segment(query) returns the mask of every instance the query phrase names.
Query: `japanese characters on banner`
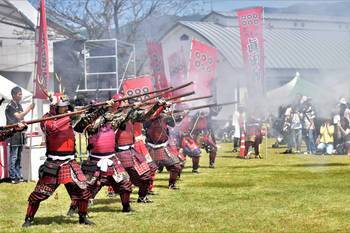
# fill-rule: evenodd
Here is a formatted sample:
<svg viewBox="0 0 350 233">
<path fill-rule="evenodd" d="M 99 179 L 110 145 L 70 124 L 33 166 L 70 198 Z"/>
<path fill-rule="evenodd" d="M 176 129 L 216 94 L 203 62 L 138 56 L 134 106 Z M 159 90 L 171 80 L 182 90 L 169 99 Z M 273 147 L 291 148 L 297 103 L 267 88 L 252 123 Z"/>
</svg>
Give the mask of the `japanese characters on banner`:
<svg viewBox="0 0 350 233">
<path fill-rule="evenodd" d="M 36 66 L 36 75 L 34 84 L 35 84 L 34 94 L 33 98 L 44 99 L 48 98 L 48 92 L 49 66 L 48 43 L 47 28 L 45 8 L 45 0 L 41 0 L 39 12 L 40 12 L 40 19 L 38 29 L 37 54 L 36 59 L 37 57 Z"/>
<path fill-rule="evenodd" d="M 257 8 L 243 9 L 237 11 L 237 15 L 239 23 L 241 44 L 244 64 L 250 79 L 248 80 L 248 84 L 260 87 L 263 92 L 264 90 L 264 54 L 263 31 L 263 7 L 255 7 Z"/>
<path fill-rule="evenodd" d="M 217 49 L 201 42 L 195 39 L 192 39 L 191 50 L 190 55 L 188 75 L 188 81 L 195 81 L 194 88 L 195 93 L 196 91 L 196 96 L 212 95 L 213 81 L 216 75 L 217 59 Z"/>
<path fill-rule="evenodd" d="M 141 76 L 131 79 L 124 80 L 123 85 L 122 87 L 125 94 L 125 97 L 130 96 L 142 94 L 145 94 L 153 91 L 152 78 L 151 76 L 145 75 Z M 136 98 L 138 99 L 133 99 L 128 102 L 133 102 L 137 101 L 141 102 L 145 100 L 150 97 L 149 95 L 145 95 L 143 96 Z"/>
<path fill-rule="evenodd" d="M 166 88 L 168 87 L 168 83 L 166 77 L 163 59 L 163 53 L 161 43 L 155 42 L 147 42 L 148 55 L 150 60 L 150 65 L 153 71 L 154 82 L 154 86 L 157 90 L 161 89 Z"/>
<path fill-rule="evenodd" d="M 173 86 L 177 86 L 183 84 L 187 82 L 187 76 L 186 78 L 187 72 L 187 66 L 183 48 L 180 50 L 171 54 L 168 58 L 168 62 L 170 78 L 170 84 Z M 172 94 L 174 95 L 178 95 L 186 93 L 186 88 L 179 90 Z"/>
</svg>

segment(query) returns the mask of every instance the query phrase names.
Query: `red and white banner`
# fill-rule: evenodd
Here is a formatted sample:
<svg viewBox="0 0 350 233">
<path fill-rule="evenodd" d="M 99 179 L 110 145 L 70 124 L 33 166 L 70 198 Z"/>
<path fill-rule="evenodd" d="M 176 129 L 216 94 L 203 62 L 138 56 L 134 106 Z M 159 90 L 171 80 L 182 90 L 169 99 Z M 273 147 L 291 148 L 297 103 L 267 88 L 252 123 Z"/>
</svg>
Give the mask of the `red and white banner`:
<svg viewBox="0 0 350 233">
<path fill-rule="evenodd" d="M 168 58 L 169 71 L 170 77 L 170 81 L 172 85 L 178 84 L 180 81 L 181 83 L 186 81 L 186 78 L 187 70 L 185 57 L 183 49 L 181 47 L 181 50 L 177 52 L 172 53 Z"/>
<path fill-rule="evenodd" d="M 187 72 L 187 66 L 183 48 L 177 52 L 175 52 L 171 54 L 168 58 L 168 63 L 170 78 L 170 82 L 171 86 L 178 86 L 187 82 L 187 76 L 186 78 Z M 173 95 L 176 96 L 188 92 L 188 88 L 184 88 L 174 92 Z"/>
<path fill-rule="evenodd" d="M 2 141 L 4 142 L 0 142 L 0 180 L 3 179 L 8 178 L 9 176 L 9 167 L 8 146 L 6 141 Z"/>
<path fill-rule="evenodd" d="M 142 94 L 145 94 L 153 91 L 152 78 L 151 76 L 146 75 L 142 76 L 141 76 L 131 79 L 124 80 L 123 85 L 122 87 L 125 94 L 125 97 Z M 140 102 L 145 100 L 150 97 L 149 95 L 145 95 L 136 99 Z"/>
<path fill-rule="evenodd" d="M 148 55 L 150 60 L 150 65 L 153 71 L 154 82 L 154 86 L 157 90 L 161 89 L 166 88 L 168 87 L 168 83 L 166 77 L 163 59 L 163 54 L 162 47 L 161 43 L 155 42 L 147 42 Z"/>
<path fill-rule="evenodd" d="M 254 8 L 238 10 L 237 14 L 240 30 L 241 47 L 242 47 L 243 60 L 248 76 L 249 74 L 248 84 L 255 85 L 252 87 L 261 87 L 264 92 L 264 53 L 263 30 L 263 8 L 261 7 Z"/>
<path fill-rule="evenodd" d="M 194 81 L 195 83 L 193 86 L 197 96 L 211 95 L 213 86 L 212 84 L 214 79 L 216 75 L 217 59 L 217 49 L 201 42 L 195 39 L 192 39 L 191 50 L 190 55 L 188 75 L 188 81 Z"/>
<path fill-rule="evenodd" d="M 46 21 L 45 4 L 45 0 L 41 0 L 40 5 L 39 14 L 40 12 L 40 18 L 39 25 L 37 29 L 38 36 L 37 47 L 36 52 L 37 50 L 36 59 L 37 57 L 36 64 L 36 75 L 34 84 L 35 84 L 34 94 L 34 98 L 43 99 L 48 99 L 48 91 L 49 69 L 49 63 L 48 46 L 47 25 Z"/>
</svg>

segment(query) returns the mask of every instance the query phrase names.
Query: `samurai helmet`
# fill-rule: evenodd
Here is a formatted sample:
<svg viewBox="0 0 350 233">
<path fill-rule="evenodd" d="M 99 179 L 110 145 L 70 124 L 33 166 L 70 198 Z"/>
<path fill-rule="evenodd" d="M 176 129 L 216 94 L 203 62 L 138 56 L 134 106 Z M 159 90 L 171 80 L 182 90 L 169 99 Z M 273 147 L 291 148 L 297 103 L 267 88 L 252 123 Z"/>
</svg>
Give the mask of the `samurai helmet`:
<svg viewBox="0 0 350 233">
<path fill-rule="evenodd" d="M 51 103 L 50 104 L 50 113 L 53 114 L 57 114 L 57 107 L 63 107 L 70 106 L 70 104 L 68 96 L 61 93 L 54 93 L 49 95 L 49 99 Z"/>
</svg>

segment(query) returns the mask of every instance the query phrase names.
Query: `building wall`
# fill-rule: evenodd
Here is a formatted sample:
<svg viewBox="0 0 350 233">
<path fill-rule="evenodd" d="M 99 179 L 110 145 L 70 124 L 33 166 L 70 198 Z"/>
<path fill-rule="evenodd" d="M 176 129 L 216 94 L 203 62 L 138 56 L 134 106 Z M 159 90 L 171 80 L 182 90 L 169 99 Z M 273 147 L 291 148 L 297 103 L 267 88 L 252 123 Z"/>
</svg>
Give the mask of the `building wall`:
<svg viewBox="0 0 350 233">
<path fill-rule="evenodd" d="M 28 90 L 32 90 L 32 75 L 34 71 L 35 57 L 35 51 L 34 32 L 11 26 L 4 24 L 0 24 L 0 74 L 19 85 Z M 49 71 L 53 73 L 53 41 L 49 39 Z"/>
<path fill-rule="evenodd" d="M 215 95 L 218 103 L 233 101 L 239 99 L 244 104 L 247 97 L 245 70 L 241 68 L 233 68 L 223 56 L 219 52 L 216 82 L 216 91 Z M 296 72 L 299 72 L 302 78 L 311 82 L 320 84 L 332 78 L 332 76 L 337 76 L 337 73 L 315 69 L 266 69 L 265 71 L 266 85 L 267 91 L 283 85 L 292 80 Z M 190 47 L 190 42 L 193 37 L 203 42 L 210 43 L 204 37 L 192 30 L 180 24 L 167 34 L 161 41 L 162 42 L 165 68 L 168 77 L 169 77 L 167 57 L 174 52 L 179 50 L 182 45 L 185 49 L 188 58 Z M 230 107 L 225 107 L 219 116 L 219 119 L 225 119 L 232 114 L 235 106 Z M 180 39 L 183 35 L 186 35 L 190 38 L 186 41 L 181 41 Z M 239 98 L 237 91 L 238 86 L 239 88 Z"/>
<path fill-rule="evenodd" d="M 280 28 L 284 28 L 300 30 L 306 29 L 307 30 L 327 30 L 346 31 L 350 31 L 350 22 L 344 22 L 338 21 L 340 22 L 314 21 L 299 19 L 290 19 L 264 18 L 264 24 L 266 29 Z M 237 18 L 232 16 L 230 17 L 217 14 L 213 13 L 204 19 L 204 21 L 209 22 L 213 22 L 223 26 L 232 27 L 238 27 L 238 22 Z"/>
</svg>

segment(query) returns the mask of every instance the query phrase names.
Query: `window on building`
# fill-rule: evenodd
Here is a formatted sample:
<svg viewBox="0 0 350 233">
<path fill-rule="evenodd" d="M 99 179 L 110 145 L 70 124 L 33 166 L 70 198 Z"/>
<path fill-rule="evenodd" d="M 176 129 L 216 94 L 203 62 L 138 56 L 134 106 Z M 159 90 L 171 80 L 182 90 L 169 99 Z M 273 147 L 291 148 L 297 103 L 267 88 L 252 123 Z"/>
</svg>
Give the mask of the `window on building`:
<svg viewBox="0 0 350 233">
<path fill-rule="evenodd" d="M 342 28 L 342 24 L 339 24 L 338 27 L 340 30 Z"/>
<path fill-rule="evenodd" d="M 305 27 L 305 23 L 303 22 L 301 22 L 301 27 Z"/>
<path fill-rule="evenodd" d="M 0 47 L 3 47 L 3 42 L 4 41 L 0 40 Z"/>
<path fill-rule="evenodd" d="M 298 23 L 296 22 L 294 22 L 294 27 L 297 27 L 298 25 Z"/>
<path fill-rule="evenodd" d="M 180 38 L 181 41 L 184 41 L 189 40 L 189 36 L 187 34 L 183 34 Z"/>
</svg>

